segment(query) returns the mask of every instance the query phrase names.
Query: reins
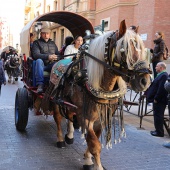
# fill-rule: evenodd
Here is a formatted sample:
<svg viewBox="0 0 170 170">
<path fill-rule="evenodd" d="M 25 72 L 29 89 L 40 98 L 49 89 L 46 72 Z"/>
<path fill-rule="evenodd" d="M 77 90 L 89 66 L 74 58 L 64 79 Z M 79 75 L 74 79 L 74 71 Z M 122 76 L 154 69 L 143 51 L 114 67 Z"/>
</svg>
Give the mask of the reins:
<svg viewBox="0 0 170 170">
<path fill-rule="evenodd" d="M 115 65 L 114 67 L 109 65 L 109 64 L 106 63 L 102 61 L 88 53 L 84 51 L 83 52 L 82 50 L 81 55 L 85 55 L 91 58 L 101 64 L 108 69 L 112 70 L 120 75 L 125 76 L 131 79 L 134 77 L 132 76 L 127 74 L 115 68 Z M 129 70 L 128 72 L 130 73 Z"/>
<path fill-rule="evenodd" d="M 62 55 L 58 55 L 62 58 L 64 58 L 70 56 L 74 56 L 78 54 L 76 53 L 72 53 L 74 54 Z"/>
</svg>

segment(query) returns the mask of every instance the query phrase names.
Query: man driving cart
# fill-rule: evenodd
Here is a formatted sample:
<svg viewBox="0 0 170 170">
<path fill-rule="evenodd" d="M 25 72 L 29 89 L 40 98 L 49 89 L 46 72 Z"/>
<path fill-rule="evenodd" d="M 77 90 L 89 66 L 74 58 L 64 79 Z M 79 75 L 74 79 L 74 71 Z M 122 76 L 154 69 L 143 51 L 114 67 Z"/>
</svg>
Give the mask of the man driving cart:
<svg viewBox="0 0 170 170">
<path fill-rule="evenodd" d="M 59 58 L 59 53 L 58 48 L 55 43 L 55 42 L 50 39 L 51 30 L 47 28 L 43 28 L 41 31 L 39 39 L 34 41 L 33 43 L 32 50 L 33 59 L 36 60 L 35 71 L 36 85 L 38 86 L 37 91 L 37 93 L 41 93 L 43 92 L 44 84 L 44 77 L 43 73 L 44 71 L 51 72 L 52 67 Z"/>
</svg>

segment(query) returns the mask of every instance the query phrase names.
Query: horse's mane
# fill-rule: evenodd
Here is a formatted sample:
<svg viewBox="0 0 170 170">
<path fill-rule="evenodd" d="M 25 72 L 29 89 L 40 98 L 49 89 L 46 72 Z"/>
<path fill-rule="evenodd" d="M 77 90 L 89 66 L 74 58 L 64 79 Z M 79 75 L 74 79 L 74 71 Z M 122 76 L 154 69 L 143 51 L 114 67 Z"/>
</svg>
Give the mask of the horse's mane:
<svg viewBox="0 0 170 170">
<path fill-rule="evenodd" d="M 140 36 L 138 35 L 140 34 L 137 34 L 132 30 L 127 29 L 125 34 L 121 39 L 117 41 L 116 54 L 118 58 L 119 62 L 121 59 L 121 50 L 120 50 L 122 47 L 122 43 L 125 51 L 126 59 L 126 60 L 128 67 L 128 69 L 132 70 L 134 67 L 134 63 L 135 65 L 138 61 L 143 60 L 145 60 L 146 59 L 145 48 L 144 44 Z M 133 40 L 134 42 L 134 44 L 139 57 L 138 57 L 137 61 L 132 58 L 132 50 L 131 48 L 127 48 L 131 46 L 130 44 Z"/>
<path fill-rule="evenodd" d="M 100 64 L 94 60 L 88 57 L 86 59 L 87 66 L 88 78 L 89 83 L 96 89 L 99 89 L 100 87 L 101 82 L 104 71 L 104 69 L 103 65 Z M 105 45 L 106 41 L 107 43 L 107 38 L 111 35 L 112 31 L 110 31 L 106 33 L 97 37 L 91 41 L 90 45 L 89 50 L 88 52 L 92 55 L 99 59 L 99 60 L 104 61 Z"/>
<path fill-rule="evenodd" d="M 119 40 L 117 41 L 116 54 L 119 61 L 121 58 L 121 54 L 120 50 L 122 47 L 122 42 L 125 52 L 125 54 L 127 57 L 126 61 L 129 69 L 133 69 L 134 64 L 140 60 L 144 60 L 145 58 L 145 48 L 143 42 L 138 34 L 131 30 L 126 30 L 126 32 L 124 36 Z M 88 57 L 86 57 L 86 62 L 87 68 L 89 85 L 90 83 L 95 89 L 99 89 L 102 79 L 104 71 L 104 66 L 100 64 L 94 60 Z M 91 41 L 89 48 L 89 53 L 97 58 L 102 61 L 104 61 L 105 46 L 105 43 L 109 42 L 107 40 L 107 39 L 113 32 L 114 31 L 110 31 L 106 33 L 97 37 Z M 139 57 L 137 61 L 134 61 L 132 57 L 132 51 L 130 47 L 130 40 L 135 40 L 135 47 L 139 54 Z"/>
</svg>

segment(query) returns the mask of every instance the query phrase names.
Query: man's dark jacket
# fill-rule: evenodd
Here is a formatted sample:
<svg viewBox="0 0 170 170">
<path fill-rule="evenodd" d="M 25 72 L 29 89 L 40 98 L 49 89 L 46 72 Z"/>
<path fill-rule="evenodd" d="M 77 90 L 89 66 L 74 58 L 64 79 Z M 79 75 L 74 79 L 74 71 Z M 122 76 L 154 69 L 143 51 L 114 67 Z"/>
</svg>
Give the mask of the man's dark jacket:
<svg viewBox="0 0 170 170">
<path fill-rule="evenodd" d="M 157 76 L 151 84 L 149 88 L 146 93 L 148 102 L 150 103 L 154 101 L 155 99 L 158 103 L 162 103 L 167 104 L 168 100 L 167 101 L 167 96 L 168 94 L 164 87 L 164 85 L 168 77 L 168 73 L 166 72 L 161 73 L 158 77 Z"/>
<path fill-rule="evenodd" d="M 1 53 L 1 60 L 2 58 L 5 62 L 10 54 L 11 56 L 12 54 L 11 50 L 9 53 L 6 53 L 5 51 Z"/>
<path fill-rule="evenodd" d="M 33 59 L 42 59 L 45 65 L 46 65 L 50 62 L 49 61 L 48 59 L 49 55 L 54 54 L 59 55 L 58 49 L 55 43 L 50 39 L 46 42 L 43 38 L 39 38 L 41 39 L 36 40 L 33 42 L 32 51 Z"/>
<path fill-rule="evenodd" d="M 5 71 L 4 73 L 3 63 L 1 59 L 0 61 L 0 86 L 4 83 L 6 82 Z"/>
</svg>

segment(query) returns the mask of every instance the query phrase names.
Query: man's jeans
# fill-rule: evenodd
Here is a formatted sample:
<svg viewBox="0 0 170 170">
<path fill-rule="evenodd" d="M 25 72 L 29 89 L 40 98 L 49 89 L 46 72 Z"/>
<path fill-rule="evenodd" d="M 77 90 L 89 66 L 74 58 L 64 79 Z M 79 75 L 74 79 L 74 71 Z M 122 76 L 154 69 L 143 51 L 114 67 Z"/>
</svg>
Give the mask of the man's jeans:
<svg viewBox="0 0 170 170">
<path fill-rule="evenodd" d="M 44 71 L 51 72 L 51 70 L 53 66 L 55 63 L 54 61 L 53 63 L 46 65 L 48 66 L 44 66 L 44 63 L 42 59 L 38 59 L 36 60 L 35 71 L 36 85 L 43 84 L 44 84 L 44 77 L 43 73 Z"/>
</svg>

